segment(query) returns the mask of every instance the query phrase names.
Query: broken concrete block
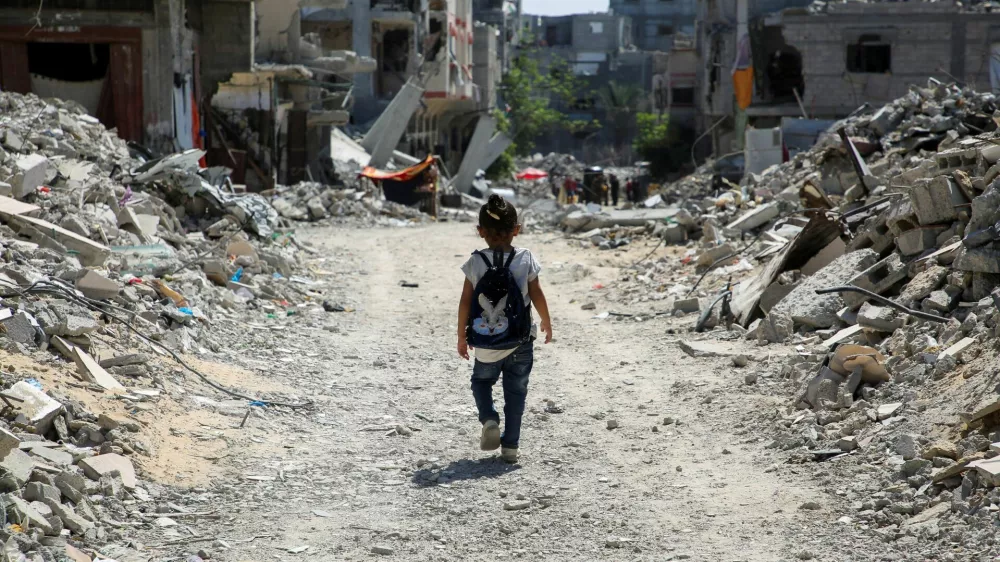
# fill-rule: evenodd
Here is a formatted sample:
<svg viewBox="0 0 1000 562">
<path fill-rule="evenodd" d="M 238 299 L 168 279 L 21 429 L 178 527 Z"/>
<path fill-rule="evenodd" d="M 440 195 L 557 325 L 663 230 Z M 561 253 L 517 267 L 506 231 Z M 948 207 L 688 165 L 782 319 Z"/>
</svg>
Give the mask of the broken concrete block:
<svg viewBox="0 0 1000 562">
<path fill-rule="evenodd" d="M 86 553 L 67 543 L 65 546 L 65 555 L 69 562 L 93 562 L 91 558 Z"/>
<path fill-rule="evenodd" d="M 0 458 L 5 457 L 9 451 L 20 448 L 21 440 L 18 436 L 3 428 L 0 428 Z"/>
<path fill-rule="evenodd" d="M 15 174 L 11 183 L 13 195 L 16 199 L 22 199 L 28 195 L 35 192 L 37 188 L 44 184 L 49 165 L 48 159 L 44 156 L 38 153 L 34 153 L 17 158 L 15 162 Z"/>
<path fill-rule="evenodd" d="M 34 501 L 45 502 L 48 500 L 59 502 L 61 501 L 61 493 L 56 487 L 38 482 L 30 482 L 26 484 L 21 496 L 28 501 Z"/>
<path fill-rule="evenodd" d="M 882 294 L 907 277 L 907 270 L 898 255 L 892 254 L 849 280 L 846 284 L 869 290 L 877 294 Z M 857 293 L 845 293 L 842 298 L 846 304 L 853 309 L 858 307 L 867 300 L 867 296 Z"/>
<path fill-rule="evenodd" d="M 42 530 L 47 535 L 52 533 L 53 529 L 47 520 L 33 508 L 27 502 L 16 495 L 8 493 L 2 497 L 4 505 L 6 506 L 6 515 L 9 522 L 17 522 L 24 530 L 35 528 Z"/>
<path fill-rule="evenodd" d="M 889 404 L 884 404 L 877 407 L 877 420 L 880 421 L 887 419 L 896 415 L 902 411 L 902 403 L 891 403 Z"/>
<path fill-rule="evenodd" d="M 842 329 L 828 339 L 823 342 L 823 347 L 831 348 L 838 344 L 847 341 L 864 330 L 859 324 Z"/>
<path fill-rule="evenodd" d="M 698 257 L 696 262 L 698 267 L 709 267 L 717 260 L 736 253 L 736 249 L 729 242 L 703 251 Z"/>
<path fill-rule="evenodd" d="M 86 482 L 82 476 L 73 472 L 65 471 L 54 477 L 55 485 L 62 493 L 67 498 L 75 504 L 79 504 L 83 500 L 86 487 Z"/>
<path fill-rule="evenodd" d="M 34 465 L 30 457 L 19 449 L 12 449 L 0 461 L 0 477 L 5 480 L 9 478 L 12 482 L 16 482 L 17 487 L 23 487 L 30 478 Z"/>
<path fill-rule="evenodd" d="M 848 252 L 863 249 L 871 249 L 880 255 L 885 255 L 895 244 L 894 236 L 887 224 L 887 216 L 884 214 L 878 214 L 867 219 L 859 229 L 855 237 L 847 247 Z"/>
<path fill-rule="evenodd" d="M 84 296 L 90 299 L 101 300 L 110 299 L 118 296 L 120 289 L 119 284 L 92 270 L 88 270 L 85 274 L 76 281 L 75 286 Z"/>
<path fill-rule="evenodd" d="M 142 353 L 131 353 L 114 356 L 116 357 L 104 359 L 100 361 L 100 366 L 104 368 L 108 368 L 133 365 L 143 365 L 149 362 L 149 356 Z"/>
<path fill-rule="evenodd" d="M 27 418 L 38 434 L 45 434 L 51 426 L 52 420 L 58 415 L 62 408 L 62 404 L 34 386 L 24 381 L 19 381 L 4 392 L 23 401 L 18 404 L 19 412 Z"/>
<path fill-rule="evenodd" d="M 906 306 L 909 303 L 917 302 L 921 301 L 936 289 L 940 288 L 948 274 L 948 269 L 944 267 L 935 265 L 929 267 L 912 278 L 902 290 L 900 294 L 899 301 Z"/>
<path fill-rule="evenodd" d="M 858 447 L 858 442 L 856 437 L 852 436 L 842 437 L 842 438 L 838 440 L 837 445 L 840 450 L 844 452 L 850 452 L 856 450 Z"/>
<path fill-rule="evenodd" d="M 890 333 L 903 326 L 903 319 L 899 318 L 894 309 L 887 307 L 875 306 L 868 303 L 864 303 L 859 311 L 857 321 L 859 326 L 880 332 Z"/>
<path fill-rule="evenodd" d="M 203 261 L 202 268 L 207 278 L 218 286 L 225 286 L 229 283 L 234 272 L 224 260 L 218 259 Z"/>
<path fill-rule="evenodd" d="M 699 298 L 689 298 L 685 299 L 678 299 L 673 302 L 673 311 L 675 312 L 679 311 L 685 313 L 699 312 L 700 308 Z"/>
<path fill-rule="evenodd" d="M 815 290 L 835 286 L 848 285 L 849 281 L 873 265 L 877 259 L 877 254 L 868 248 L 841 256 L 812 276 L 805 279 L 797 285 L 794 290 L 772 308 L 770 314 L 783 314 L 789 316 L 796 324 L 816 328 L 828 328 L 838 323 L 837 313 L 844 305 L 844 299 L 838 294 L 816 295 Z"/>
<path fill-rule="evenodd" d="M 969 467 L 975 469 L 979 476 L 981 481 L 990 486 L 995 486 L 1000 485 L 1000 458 L 994 458 L 975 461 L 969 464 Z"/>
<path fill-rule="evenodd" d="M 727 225 L 727 229 L 737 229 L 743 231 L 747 231 L 755 229 L 766 224 L 780 215 L 780 210 L 776 202 L 771 202 L 760 206 L 742 215 L 738 218 Z"/>
<path fill-rule="evenodd" d="M 53 336 L 74 337 L 81 336 L 92 333 L 97 330 L 98 325 L 93 317 L 74 314 L 65 314 L 59 318 L 58 322 L 54 325 L 46 326 L 45 330 L 46 334 Z"/>
<path fill-rule="evenodd" d="M 793 332 L 794 323 L 791 317 L 785 314 L 777 313 L 772 310 L 759 324 L 756 331 L 756 337 L 758 342 L 765 343 L 779 343 L 783 342 L 789 338 Z"/>
<path fill-rule="evenodd" d="M 920 224 L 926 226 L 951 222 L 958 219 L 958 213 L 954 207 L 970 203 L 954 180 L 946 176 L 938 176 L 927 180 L 921 180 L 914 183 L 913 188 L 910 192 L 910 199 Z"/>
<path fill-rule="evenodd" d="M 74 357 L 78 367 L 78 372 L 88 380 L 97 384 L 106 390 L 117 391 L 124 391 L 125 387 L 116 380 L 88 354 L 77 346 L 74 351 Z"/>
<path fill-rule="evenodd" d="M 0 321 L 0 325 L 2 325 L 4 334 L 11 340 L 26 345 L 36 345 L 36 340 L 38 333 L 30 316 L 25 312 L 21 311 Z"/>
<path fill-rule="evenodd" d="M 73 464 L 73 456 L 67 452 L 49 447 L 36 447 L 29 450 L 30 455 L 38 457 L 48 463 L 57 466 L 68 466 Z"/>
<path fill-rule="evenodd" d="M 899 235 L 896 239 L 896 244 L 901 254 L 905 256 L 914 256 L 936 248 L 939 235 L 947 230 L 948 226 L 924 226 L 910 230 Z"/>
<path fill-rule="evenodd" d="M 954 357 L 957 359 L 961 359 L 961 354 L 975 343 L 976 343 L 976 339 L 969 337 L 964 337 L 941 353 L 940 358 L 947 357 Z"/>
<path fill-rule="evenodd" d="M 952 295 L 944 290 L 935 290 L 926 298 L 922 302 L 922 307 L 924 311 L 939 314 L 945 314 L 951 311 L 957 300 L 958 295 Z"/>
<path fill-rule="evenodd" d="M 130 490 L 135 488 L 137 482 L 134 468 L 131 461 L 127 458 L 114 453 L 90 457 L 83 459 L 79 462 L 79 466 L 83 469 L 87 477 L 93 480 L 99 480 L 103 476 L 108 475 L 116 471 L 120 474 L 124 485 Z"/>
<path fill-rule="evenodd" d="M 987 245 L 977 248 L 969 248 L 960 243 L 953 263 L 954 268 L 964 271 L 1000 274 L 1000 250 L 996 249 L 991 245 Z"/>
<path fill-rule="evenodd" d="M 84 266 L 101 266 L 110 254 L 110 250 L 105 246 L 49 222 L 25 215 L 13 215 L 4 218 L 7 223 L 22 234 L 31 235 L 36 232 L 50 238 L 67 249 L 73 252 Z"/>
<path fill-rule="evenodd" d="M 77 534 L 82 535 L 92 528 L 95 524 L 75 512 L 72 507 L 65 505 L 58 501 L 54 501 L 46 498 L 45 502 L 50 508 L 55 516 L 59 517 L 67 528 Z"/>
</svg>

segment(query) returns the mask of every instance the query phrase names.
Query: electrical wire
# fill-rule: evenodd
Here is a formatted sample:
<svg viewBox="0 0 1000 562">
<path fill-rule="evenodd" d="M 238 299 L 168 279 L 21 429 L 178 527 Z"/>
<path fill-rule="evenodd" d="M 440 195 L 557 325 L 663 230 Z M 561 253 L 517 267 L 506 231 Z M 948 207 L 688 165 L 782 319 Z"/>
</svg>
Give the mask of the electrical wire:
<svg viewBox="0 0 1000 562">
<path fill-rule="evenodd" d="M 168 354 L 179 364 L 196 375 L 209 386 L 227 395 L 252 402 L 256 402 L 294 409 L 308 408 L 313 406 L 313 401 L 295 402 L 283 402 L 263 399 L 243 394 L 227 388 L 217 383 L 187 363 L 175 352 L 163 344 L 151 338 L 138 329 L 128 320 L 123 319 L 109 312 L 107 308 L 119 309 L 130 315 L 134 314 L 119 307 L 79 295 L 74 291 L 60 284 L 46 281 L 38 281 L 22 290 L 8 294 L 0 294 L 0 298 L 24 297 L 28 294 L 52 294 L 66 297 L 80 304 L 98 312 L 124 325 L 141 339 L 149 344 L 162 350 Z"/>
</svg>

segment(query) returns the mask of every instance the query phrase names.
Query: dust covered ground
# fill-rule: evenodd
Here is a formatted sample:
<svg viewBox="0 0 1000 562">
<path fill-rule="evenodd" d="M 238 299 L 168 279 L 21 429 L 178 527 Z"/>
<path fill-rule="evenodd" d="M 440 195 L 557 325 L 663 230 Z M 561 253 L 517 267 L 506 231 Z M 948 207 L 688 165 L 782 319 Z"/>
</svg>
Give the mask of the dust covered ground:
<svg viewBox="0 0 1000 562">
<path fill-rule="evenodd" d="M 252 324 L 219 324 L 215 329 L 232 344 L 201 359 L 240 372 L 256 373 L 252 388 L 282 390 L 316 402 L 312 410 L 257 409 L 241 429 L 245 406 L 194 420 L 178 417 L 177 433 L 200 463 L 180 466 L 176 475 L 160 463 L 157 471 L 180 485 L 174 499 L 211 516 L 183 520 L 180 528 L 143 530 L 139 537 L 156 559 L 171 559 L 204 550 L 218 560 L 517 560 L 854 560 L 897 559 L 890 546 L 857 525 L 841 522 L 852 482 L 834 480 L 822 465 L 790 465 L 764 448 L 765 437 L 751 433 L 749 420 L 787 404 L 787 396 L 756 395 L 729 357 L 693 358 L 681 351 L 678 341 L 705 338 L 688 332 L 694 316 L 596 320 L 593 316 L 610 308 L 595 285 L 613 285 L 620 269 L 653 249 L 641 241 L 619 253 L 582 249 L 558 233 L 523 236 L 514 242 L 535 252 L 544 267 L 541 278 L 552 309 L 556 342 L 536 346 L 518 466 L 478 450 L 479 427 L 469 385 L 471 366 L 455 353 L 455 316 L 462 280 L 459 266 L 479 242 L 471 224 L 450 223 L 408 228 L 318 228 L 298 233 L 320 248 L 312 271 L 336 282 L 334 300 L 348 312 L 313 311 Z M 723 331 L 706 336 L 751 357 L 751 368 L 767 368 L 788 350 L 776 345 L 762 348 Z M 527 510 L 505 510 L 520 501 L 530 501 Z M 659 249 L 653 259 L 675 250 Z"/>
</svg>

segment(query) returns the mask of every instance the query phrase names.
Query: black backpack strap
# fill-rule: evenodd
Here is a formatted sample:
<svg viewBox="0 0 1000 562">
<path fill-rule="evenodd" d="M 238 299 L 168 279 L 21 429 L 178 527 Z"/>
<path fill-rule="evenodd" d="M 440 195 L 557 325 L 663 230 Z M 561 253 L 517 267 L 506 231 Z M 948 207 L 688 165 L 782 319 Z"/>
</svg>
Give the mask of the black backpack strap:
<svg viewBox="0 0 1000 562">
<path fill-rule="evenodd" d="M 481 257 L 488 267 L 488 268 L 492 268 L 493 266 L 489 259 L 483 252 L 477 250 L 473 252 L 473 255 L 477 255 Z"/>
<path fill-rule="evenodd" d="M 500 250 L 494 250 L 493 268 L 494 267 L 498 269 L 503 266 L 503 252 Z"/>
<path fill-rule="evenodd" d="M 516 248 L 512 248 L 512 250 L 510 256 L 507 260 L 505 265 L 504 266 L 505 269 L 509 269 L 516 254 Z"/>
</svg>

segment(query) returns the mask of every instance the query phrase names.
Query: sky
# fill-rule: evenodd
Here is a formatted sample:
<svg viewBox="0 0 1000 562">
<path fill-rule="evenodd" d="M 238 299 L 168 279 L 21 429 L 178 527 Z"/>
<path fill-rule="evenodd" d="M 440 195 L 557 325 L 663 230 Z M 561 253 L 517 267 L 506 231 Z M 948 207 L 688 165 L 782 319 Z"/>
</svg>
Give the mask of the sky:
<svg viewBox="0 0 1000 562">
<path fill-rule="evenodd" d="M 538 15 L 564 15 L 576 13 L 601 12 L 607 11 L 609 6 L 609 0 L 523 0 L 523 11 L 525 14 Z"/>
</svg>

